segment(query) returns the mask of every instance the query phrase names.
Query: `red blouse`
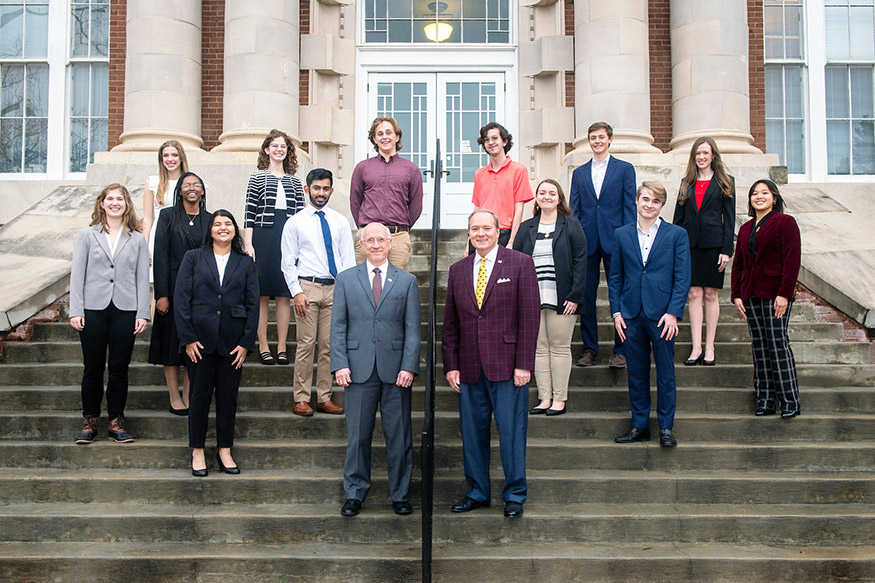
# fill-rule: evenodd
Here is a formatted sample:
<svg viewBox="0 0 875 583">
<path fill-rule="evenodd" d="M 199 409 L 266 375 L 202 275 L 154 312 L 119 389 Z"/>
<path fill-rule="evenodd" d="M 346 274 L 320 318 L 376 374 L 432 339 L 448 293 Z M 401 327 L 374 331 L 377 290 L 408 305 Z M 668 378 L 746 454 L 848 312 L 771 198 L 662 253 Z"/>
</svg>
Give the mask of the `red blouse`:
<svg viewBox="0 0 875 583">
<path fill-rule="evenodd" d="M 695 197 L 696 201 L 697 211 L 700 210 L 707 190 L 710 183 L 711 179 L 707 180 L 697 180 L 695 187 Z"/>
</svg>

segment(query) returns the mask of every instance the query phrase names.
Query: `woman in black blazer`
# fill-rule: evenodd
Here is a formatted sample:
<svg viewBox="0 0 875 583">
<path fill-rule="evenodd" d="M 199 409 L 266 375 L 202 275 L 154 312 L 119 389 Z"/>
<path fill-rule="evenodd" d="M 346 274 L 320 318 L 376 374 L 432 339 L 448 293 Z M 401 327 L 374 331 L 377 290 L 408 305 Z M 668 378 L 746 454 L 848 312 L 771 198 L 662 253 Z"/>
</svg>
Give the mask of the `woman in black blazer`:
<svg viewBox="0 0 875 583">
<path fill-rule="evenodd" d="M 70 280 L 70 325 L 79 332 L 84 364 L 81 392 L 84 419 L 82 431 L 74 440 L 79 444 L 91 443 L 95 440 L 104 390 L 104 371 L 108 368 L 106 390 L 107 412 L 110 419 L 108 437 L 115 442 L 130 442 L 135 440 L 125 427 L 124 412 L 128 390 L 128 371 L 136 335 L 144 331 L 149 321 L 149 264 L 148 243 L 142 232 L 128 191 L 122 184 L 112 184 L 105 187 L 96 199 L 89 227 L 80 230 L 73 252 Z"/>
<path fill-rule="evenodd" d="M 571 211 L 561 187 L 555 180 L 545 179 L 536 187 L 534 217 L 521 223 L 513 244 L 515 250 L 532 256 L 537 272 L 541 303 L 541 315 L 534 374 L 538 388 L 540 404 L 530 410 L 530 414 L 560 415 L 566 412 L 567 390 L 572 366 L 571 339 L 581 304 L 584 300 L 587 258 L 586 238 L 580 222 L 571 215 Z"/>
<path fill-rule="evenodd" d="M 681 183 L 674 214 L 673 223 L 687 229 L 691 248 L 691 286 L 688 294 L 692 344 L 692 350 L 684 364 L 688 366 L 697 364 L 716 365 L 715 348 L 716 329 L 719 316 L 718 290 L 723 288 L 724 273 L 732 255 L 735 224 L 735 184 L 722 161 L 717 145 L 711 137 L 701 137 L 693 143 L 685 174 Z M 704 318 L 705 324 L 705 346 L 702 350 L 702 323 Z"/>
<path fill-rule="evenodd" d="M 257 334 L 260 362 L 265 365 L 289 365 L 286 344 L 291 315 L 290 298 L 291 294 L 281 270 L 281 238 L 286 219 L 306 207 L 301 181 L 294 174 L 298 166 L 293 142 L 285 132 L 274 129 L 265 138 L 258 156 L 257 171 L 251 174 L 247 188 L 244 218 L 245 251 L 256 261 L 260 288 L 260 313 Z M 272 296 L 275 300 L 278 342 L 276 360 L 271 354 L 267 339 L 269 301 Z"/>
<path fill-rule="evenodd" d="M 258 275 L 253 261 L 244 253 L 242 240 L 234 216 L 222 209 L 213 213 L 203 247 L 186 252 L 180 267 L 174 294 L 176 323 L 181 346 L 186 352 L 188 370 L 192 385 L 189 412 L 189 440 L 192 451 L 192 474 L 200 478 L 208 474 L 204 452 L 210 404 L 214 389 L 216 394 L 217 460 L 221 471 L 230 474 L 241 473 L 231 456 L 241 368 L 248 353 L 254 349 L 259 303 Z"/>
<path fill-rule="evenodd" d="M 160 212 L 157 224 L 153 258 L 154 287 L 156 300 L 155 312 L 148 358 L 148 363 L 164 365 L 164 374 L 170 397 L 169 411 L 176 415 L 188 415 L 189 379 L 186 372 L 181 399 L 179 391 L 179 367 L 183 365 L 173 311 L 173 295 L 179 267 L 186 252 L 202 245 L 209 225 L 210 215 L 205 209 L 206 195 L 204 183 L 195 173 L 187 172 L 178 179 L 174 193 L 174 205 Z"/>
</svg>

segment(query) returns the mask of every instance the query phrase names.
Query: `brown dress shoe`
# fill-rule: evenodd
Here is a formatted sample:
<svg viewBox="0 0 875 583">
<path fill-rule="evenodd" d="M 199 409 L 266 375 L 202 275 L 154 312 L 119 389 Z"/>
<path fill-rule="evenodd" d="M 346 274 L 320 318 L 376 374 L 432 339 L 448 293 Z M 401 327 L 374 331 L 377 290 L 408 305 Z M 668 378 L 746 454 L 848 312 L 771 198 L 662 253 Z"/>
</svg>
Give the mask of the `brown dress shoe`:
<svg viewBox="0 0 875 583">
<path fill-rule="evenodd" d="M 120 416 L 110 420 L 108 434 L 108 438 L 119 443 L 124 443 L 133 442 L 134 440 L 133 436 L 129 433 L 127 431 L 124 424 L 124 418 Z"/>
<path fill-rule="evenodd" d="M 595 359 L 596 354 L 590 351 L 585 351 L 581 357 L 576 363 L 576 366 L 580 367 L 584 367 L 593 366 Z"/>
<path fill-rule="evenodd" d="M 314 412 L 312 408 L 309 405 L 307 401 L 296 402 L 293 408 L 293 412 L 298 415 L 303 416 L 312 416 Z"/>
<path fill-rule="evenodd" d="M 609 363 L 610 368 L 626 368 L 627 362 L 626 364 L 626 359 L 625 355 L 619 354 L 614 354 Z"/>
<path fill-rule="evenodd" d="M 97 431 L 98 419 L 97 417 L 85 416 L 83 420 L 83 425 L 81 433 L 75 438 L 75 443 L 80 444 L 87 444 L 91 443 L 95 440 Z"/>
<path fill-rule="evenodd" d="M 344 409 L 335 404 L 330 400 L 323 403 L 318 403 L 316 410 L 321 413 L 336 415 L 342 414 L 344 413 Z"/>
</svg>

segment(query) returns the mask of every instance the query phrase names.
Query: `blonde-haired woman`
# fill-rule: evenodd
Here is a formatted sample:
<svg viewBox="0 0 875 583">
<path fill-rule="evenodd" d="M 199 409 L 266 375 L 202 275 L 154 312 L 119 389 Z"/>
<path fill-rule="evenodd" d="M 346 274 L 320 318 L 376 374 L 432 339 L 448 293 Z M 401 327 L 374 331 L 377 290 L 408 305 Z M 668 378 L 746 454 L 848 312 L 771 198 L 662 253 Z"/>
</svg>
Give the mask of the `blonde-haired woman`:
<svg viewBox="0 0 875 583">
<path fill-rule="evenodd" d="M 247 188 L 244 217 L 245 252 L 254 259 L 258 273 L 260 292 L 259 317 L 257 336 L 260 362 L 265 365 L 290 364 L 285 350 L 291 314 L 290 299 L 291 294 L 281 269 L 281 238 L 286 219 L 305 207 L 303 187 L 300 180 L 294 174 L 298 168 L 294 145 L 290 137 L 284 132 L 274 129 L 265 138 L 259 153 L 256 172 L 251 174 Z M 269 301 L 272 296 L 275 300 L 278 339 L 277 348 L 277 359 L 273 358 L 268 345 L 267 332 Z"/>
<path fill-rule="evenodd" d="M 108 381 L 106 387 L 107 412 L 110 419 L 108 437 L 117 442 L 129 442 L 134 440 L 125 428 L 124 411 L 128 389 L 128 371 L 136 335 L 144 331 L 150 317 L 148 244 L 142 232 L 128 190 L 120 184 L 112 184 L 105 187 L 96 199 L 90 226 L 80 230 L 74 247 L 70 281 L 70 325 L 79 332 L 83 355 L 84 370 L 81 388 L 84 421 L 82 431 L 76 438 L 76 443 L 87 444 L 95 440 L 104 390 L 103 380 L 108 358 Z"/>
<path fill-rule="evenodd" d="M 716 329 L 719 317 L 718 290 L 723 288 L 725 270 L 733 253 L 736 202 L 734 177 L 730 176 L 723 162 L 717 145 L 711 137 L 699 137 L 692 145 L 686 171 L 681 183 L 674 214 L 673 223 L 687 230 L 691 249 L 691 285 L 688 295 L 688 306 L 692 340 L 692 350 L 684 364 L 688 366 L 702 364 L 708 366 L 716 364 L 715 347 Z M 702 326 L 703 318 L 705 323 L 705 340 L 704 351 L 702 344 Z"/>
<path fill-rule="evenodd" d="M 149 176 L 143 191 L 143 203 L 144 207 L 143 232 L 148 238 L 150 258 L 154 252 L 154 243 L 158 217 L 161 210 L 165 208 L 172 207 L 174 203 L 173 197 L 179 177 L 188 171 L 187 159 L 182 145 L 176 140 L 167 140 L 158 148 L 158 156 L 159 174 Z"/>
</svg>

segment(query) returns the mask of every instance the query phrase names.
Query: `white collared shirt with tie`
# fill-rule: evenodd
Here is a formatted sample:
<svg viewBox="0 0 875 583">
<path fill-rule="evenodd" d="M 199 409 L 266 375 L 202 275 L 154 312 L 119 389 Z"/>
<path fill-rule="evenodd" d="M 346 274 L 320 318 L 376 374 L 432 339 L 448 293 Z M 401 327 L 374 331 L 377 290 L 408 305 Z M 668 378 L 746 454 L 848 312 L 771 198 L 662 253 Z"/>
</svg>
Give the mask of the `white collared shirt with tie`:
<svg viewBox="0 0 875 583">
<path fill-rule="evenodd" d="M 367 261 L 366 262 L 366 267 L 370 284 L 373 289 L 373 281 L 375 276 L 374 269 L 379 268 L 380 269 L 381 285 L 381 289 L 385 289 L 385 285 L 387 276 L 388 265 L 388 261 L 384 261 L 383 265 L 374 265 Z"/>
<path fill-rule="evenodd" d="M 497 244 L 493 249 L 489 251 L 485 257 L 486 281 L 488 282 L 495 264 L 497 256 L 498 246 Z M 476 295 L 476 290 L 479 272 L 481 264 L 481 256 L 475 251 L 473 270 L 473 285 Z"/>
</svg>

